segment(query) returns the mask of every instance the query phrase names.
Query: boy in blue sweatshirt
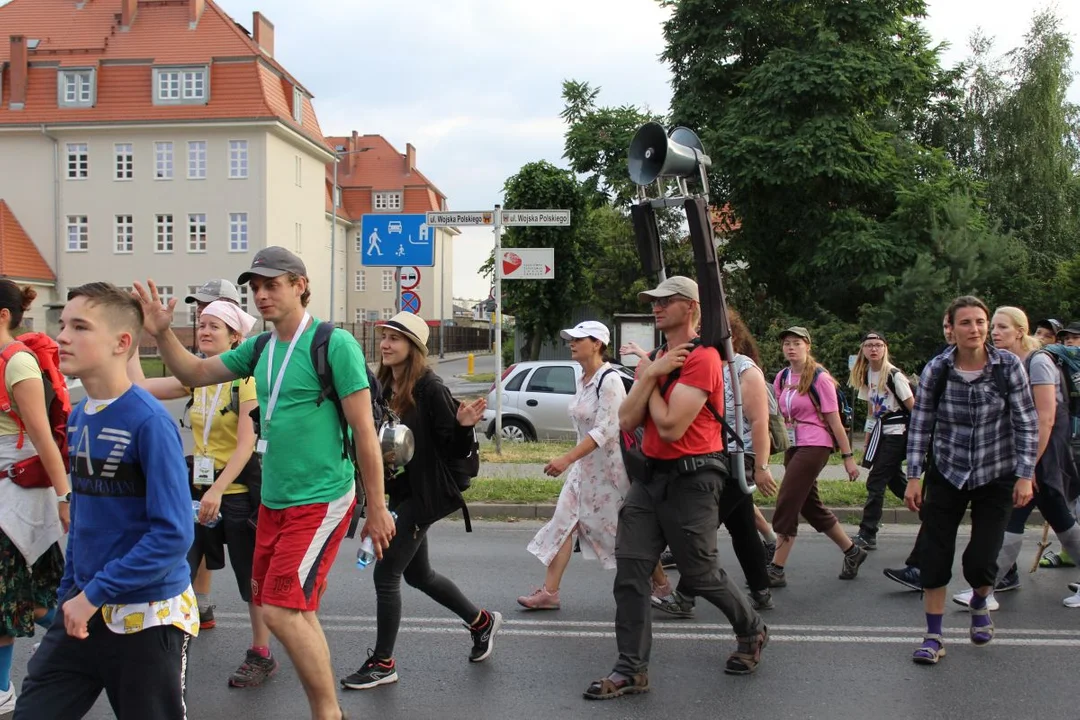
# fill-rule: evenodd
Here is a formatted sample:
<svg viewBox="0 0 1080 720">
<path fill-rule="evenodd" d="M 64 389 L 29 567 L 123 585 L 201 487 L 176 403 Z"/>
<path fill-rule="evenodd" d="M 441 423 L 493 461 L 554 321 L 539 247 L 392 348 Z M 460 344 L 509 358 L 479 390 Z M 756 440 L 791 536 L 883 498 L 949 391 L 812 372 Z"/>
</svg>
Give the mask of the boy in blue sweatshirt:
<svg viewBox="0 0 1080 720">
<path fill-rule="evenodd" d="M 186 716 L 184 693 L 189 638 L 198 634 L 198 612 L 185 557 L 193 540 L 191 499 L 180 435 L 164 407 L 127 379 L 126 363 L 137 347 L 143 321 L 140 303 L 118 288 L 106 283 L 93 283 L 72 289 L 62 315 L 59 343 L 61 372 L 81 379 L 88 397 L 71 412 L 68 431 L 71 461 L 71 521 L 64 576 L 59 589 L 60 610 L 31 661 L 15 711 L 15 720 L 75 720 L 86 715 L 104 688 L 118 720 L 183 720 Z"/>
</svg>

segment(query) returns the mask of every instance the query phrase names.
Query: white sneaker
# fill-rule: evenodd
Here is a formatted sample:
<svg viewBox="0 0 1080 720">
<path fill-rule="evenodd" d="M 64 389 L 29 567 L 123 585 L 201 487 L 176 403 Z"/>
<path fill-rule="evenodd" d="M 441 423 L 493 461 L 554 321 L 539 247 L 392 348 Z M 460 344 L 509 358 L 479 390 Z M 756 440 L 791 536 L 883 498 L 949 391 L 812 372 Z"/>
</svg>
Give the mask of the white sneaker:
<svg viewBox="0 0 1080 720">
<path fill-rule="evenodd" d="M 1080 608 L 1080 590 L 1078 590 L 1077 593 L 1071 596 L 1064 599 L 1063 603 L 1065 607 L 1074 608 Z"/>
<path fill-rule="evenodd" d="M 969 607 L 974 591 L 970 589 L 953 595 L 953 602 L 964 607 Z M 997 611 L 1000 606 L 992 591 L 986 598 L 987 608 L 991 611 Z"/>
<path fill-rule="evenodd" d="M 0 715 L 13 712 L 15 708 L 16 700 L 16 695 L 14 691 L 14 683 L 12 683 L 8 691 L 0 691 Z"/>
</svg>

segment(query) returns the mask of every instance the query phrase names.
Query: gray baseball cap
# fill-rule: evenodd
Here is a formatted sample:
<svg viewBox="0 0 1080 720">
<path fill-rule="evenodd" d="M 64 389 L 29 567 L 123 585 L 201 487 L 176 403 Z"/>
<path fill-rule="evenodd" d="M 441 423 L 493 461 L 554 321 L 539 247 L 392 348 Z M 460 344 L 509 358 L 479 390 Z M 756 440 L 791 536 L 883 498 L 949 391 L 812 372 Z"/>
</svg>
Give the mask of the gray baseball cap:
<svg viewBox="0 0 1080 720">
<path fill-rule="evenodd" d="M 201 285 L 195 293 L 186 297 L 185 302 L 189 304 L 197 302 L 207 304 L 219 300 L 228 300 L 240 306 L 241 298 L 238 288 L 231 282 L 226 279 L 212 279 Z"/>
<path fill-rule="evenodd" d="M 669 297 L 678 295 L 695 301 L 699 300 L 698 284 L 693 280 L 684 276 L 672 276 L 660 283 L 656 289 L 640 292 L 638 296 L 640 302 L 647 302 L 657 298 Z"/>
<path fill-rule="evenodd" d="M 276 277 L 288 273 L 292 273 L 307 278 L 306 268 L 302 260 L 297 256 L 283 247 L 277 246 L 271 246 L 261 250 L 255 255 L 250 269 L 238 276 L 238 283 L 246 285 L 254 274 L 265 277 Z"/>
</svg>

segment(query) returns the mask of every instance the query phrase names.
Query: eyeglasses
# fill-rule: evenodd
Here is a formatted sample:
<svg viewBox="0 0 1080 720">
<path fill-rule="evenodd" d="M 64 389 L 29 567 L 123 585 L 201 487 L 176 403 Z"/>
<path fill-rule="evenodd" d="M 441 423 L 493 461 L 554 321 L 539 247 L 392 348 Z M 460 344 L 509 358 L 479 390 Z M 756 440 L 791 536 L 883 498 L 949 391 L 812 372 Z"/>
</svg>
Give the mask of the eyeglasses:
<svg viewBox="0 0 1080 720">
<path fill-rule="evenodd" d="M 654 308 L 665 308 L 675 301 L 689 301 L 689 299 L 678 295 L 651 299 L 651 306 Z"/>
<path fill-rule="evenodd" d="M 886 347 L 883 343 L 867 343 L 863 345 L 863 349 L 876 350 L 880 350 Z"/>
</svg>

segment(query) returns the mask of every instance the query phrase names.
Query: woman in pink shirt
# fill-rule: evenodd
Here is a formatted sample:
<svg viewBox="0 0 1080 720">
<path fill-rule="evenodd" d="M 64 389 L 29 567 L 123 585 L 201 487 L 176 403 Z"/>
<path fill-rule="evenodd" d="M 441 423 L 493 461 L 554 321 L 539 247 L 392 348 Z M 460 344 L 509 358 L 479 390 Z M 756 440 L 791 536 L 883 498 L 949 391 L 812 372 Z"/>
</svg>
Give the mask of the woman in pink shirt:
<svg viewBox="0 0 1080 720">
<path fill-rule="evenodd" d="M 788 435 L 789 446 L 784 459 L 785 471 L 778 495 L 773 518 L 773 527 L 777 537 L 777 547 L 773 562 L 768 567 L 771 587 L 786 586 L 785 565 L 797 534 L 800 513 L 816 531 L 827 534 L 845 554 L 840 579 L 853 580 L 868 554 L 848 537 L 833 513 L 824 506 L 818 494 L 817 477 L 826 464 L 835 447 L 839 445 L 849 478 L 854 481 L 860 475 L 839 413 L 835 379 L 810 355 L 811 339 L 807 329 L 795 326 L 783 331 L 780 336 L 783 351 L 789 365 L 774 378 L 774 386 Z"/>
</svg>

